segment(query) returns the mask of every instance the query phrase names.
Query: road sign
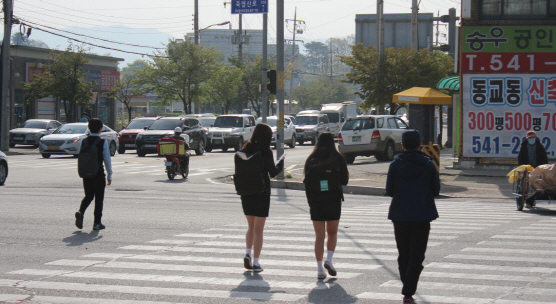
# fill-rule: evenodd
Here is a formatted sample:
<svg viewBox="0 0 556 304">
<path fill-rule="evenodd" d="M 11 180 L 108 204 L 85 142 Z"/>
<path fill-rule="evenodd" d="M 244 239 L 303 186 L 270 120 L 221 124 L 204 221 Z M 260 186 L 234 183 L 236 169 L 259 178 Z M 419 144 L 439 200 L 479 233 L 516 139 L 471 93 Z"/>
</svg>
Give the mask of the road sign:
<svg viewBox="0 0 556 304">
<path fill-rule="evenodd" d="M 232 0 L 232 14 L 249 14 L 268 13 L 268 0 Z"/>
</svg>

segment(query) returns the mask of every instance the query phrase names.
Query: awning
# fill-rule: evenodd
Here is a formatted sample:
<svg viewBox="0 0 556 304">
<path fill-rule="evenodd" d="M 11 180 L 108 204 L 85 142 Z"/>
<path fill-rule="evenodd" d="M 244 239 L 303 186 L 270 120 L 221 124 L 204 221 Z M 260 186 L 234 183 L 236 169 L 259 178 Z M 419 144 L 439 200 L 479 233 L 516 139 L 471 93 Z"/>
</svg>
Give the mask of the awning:
<svg viewBox="0 0 556 304">
<path fill-rule="evenodd" d="M 393 95 L 393 103 L 400 103 L 421 104 L 425 105 L 448 104 L 446 105 L 452 104 L 452 97 L 448 95 L 442 93 L 431 88 L 418 87 L 414 87 L 409 89 Z"/>
<path fill-rule="evenodd" d="M 440 89 L 454 91 L 459 91 L 460 76 L 450 76 L 450 77 L 446 77 L 440 80 L 437 85 L 437 89 Z"/>
</svg>

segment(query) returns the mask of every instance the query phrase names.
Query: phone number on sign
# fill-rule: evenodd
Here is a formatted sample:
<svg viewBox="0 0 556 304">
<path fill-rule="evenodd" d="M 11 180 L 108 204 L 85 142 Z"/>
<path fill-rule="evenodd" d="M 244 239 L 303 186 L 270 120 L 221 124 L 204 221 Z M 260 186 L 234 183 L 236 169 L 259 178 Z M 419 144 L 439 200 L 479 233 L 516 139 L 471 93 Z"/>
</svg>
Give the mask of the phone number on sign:
<svg viewBox="0 0 556 304">
<path fill-rule="evenodd" d="M 516 155 L 519 153 L 521 143 L 525 140 L 525 137 L 521 138 L 517 136 L 511 137 L 511 142 L 503 142 L 500 137 L 482 136 L 472 136 L 472 152 L 476 154 L 486 153 L 487 154 L 500 154 L 501 149 L 511 149 L 511 154 Z M 540 138 L 541 142 L 545 148 L 549 157 L 554 157 L 556 152 L 548 150 L 551 146 L 551 141 L 549 137 L 544 137 Z"/>
<path fill-rule="evenodd" d="M 556 113 L 542 113 L 542 116 L 538 116 L 534 117 L 531 113 L 511 112 L 504 112 L 503 117 L 492 112 L 468 112 L 468 126 L 469 130 L 493 130 L 495 129 L 499 131 L 504 130 L 514 130 L 519 131 L 523 130 L 527 131 L 529 130 L 542 131 L 540 130 L 549 131 L 556 131 Z"/>
</svg>

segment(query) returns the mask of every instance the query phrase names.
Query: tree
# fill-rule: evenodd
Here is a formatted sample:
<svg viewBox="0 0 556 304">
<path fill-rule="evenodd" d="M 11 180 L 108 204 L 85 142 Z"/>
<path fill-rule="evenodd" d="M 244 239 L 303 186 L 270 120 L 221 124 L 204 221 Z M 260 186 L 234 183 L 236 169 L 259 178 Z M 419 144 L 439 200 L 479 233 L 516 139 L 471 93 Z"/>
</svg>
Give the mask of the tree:
<svg viewBox="0 0 556 304">
<path fill-rule="evenodd" d="M 362 98 L 366 107 L 377 107 L 378 113 L 383 113 L 384 106 L 391 103 L 392 95 L 412 87 L 434 87 L 441 78 L 448 76 L 453 69 L 454 63 L 451 57 L 440 51 L 435 51 L 431 53 L 426 48 L 414 52 L 407 47 L 398 49 L 390 48 L 386 50 L 384 59 L 379 62 L 377 48 L 365 47 L 358 45 L 353 45 L 351 56 L 340 56 L 341 60 L 353 69 L 346 74 L 349 82 L 360 86 L 360 90 L 356 94 Z M 394 113 L 398 109 L 392 109 Z"/>
<path fill-rule="evenodd" d="M 142 69 L 138 71 L 138 78 L 137 83 L 155 92 L 163 104 L 166 104 L 178 100 L 183 102 L 186 113 L 192 113 L 192 104 L 193 100 L 201 95 L 200 85 L 210 79 L 218 68 L 222 55 L 215 50 L 214 47 L 206 48 L 201 45 L 194 44 L 189 38 L 185 37 L 184 41 L 170 40 L 164 51 L 158 51 L 156 55 L 152 57 L 152 61 Z"/>
<path fill-rule="evenodd" d="M 70 44 L 64 52 L 50 52 L 53 59 L 51 63 L 46 65 L 44 76 L 35 78 L 32 82 L 25 84 L 25 89 L 30 91 L 32 100 L 42 97 L 51 96 L 61 101 L 66 117 L 67 122 L 73 122 L 77 120 L 77 107 L 90 108 L 92 95 L 91 91 L 93 84 L 85 81 L 83 66 L 88 63 L 88 59 L 84 55 L 84 48 Z"/>
<path fill-rule="evenodd" d="M 112 87 L 107 91 L 107 97 L 114 98 L 120 102 L 124 105 L 128 113 L 128 121 L 131 121 L 132 117 L 132 109 L 131 102 L 134 96 L 139 96 L 144 94 L 148 92 L 137 80 L 137 75 L 131 74 L 127 74 L 122 76 L 120 80 Z"/>
<path fill-rule="evenodd" d="M 329 49 L 327 45 L 321 42 L 313 41 L 305 44 L 306 51 L 305 59 L 306 67 L 309 72 L 323 75 L 327 70 L 326 68 L 328 64 L 329 58 Z"/>
<path fill-rule="evenodd" d="M 262 56 L 256 56 L 252 57 L 243 58 L 243 61 L 239 61 L 238 57 L 230 57 L 229 60 L 232 65 L 241 69 L 243 72 L 242 82 L 239 91 L 239 100 L 243 102 L 242 106 L 250 105 L 260 117 L 261 113 L 261 107 L 259 103 L 260 99 L 259 85 L 261 84 L 262 62 Z M 270 60 L 267 65 L 269 70 L 274 69 L 274 63 Z"/>
<path fill-rule="evenodd" d="M 218 71 L 216 72 L 214 77 L 207 82 L 204 88 L 209 96 L 212 103 L 221 106 L 222 114 L 227 114 L 234 103 L 238 103 L 239 88 L 241 87 L 243 76 L 243 72 L 240 68 L 221 65 Z"/>
<path fill-rule="evenodd" d="M 44 48 L 49 48 L 47 44 L 44 42 L 40 40 L 36 40 L 30 39 L 19 32 L 17 32 L 11 35 L 11 44 L 14 45 L 18 45 L 35 47 Z"/>
<path fill-rule="evenodd" d="M 327 103 L 338 103 L 353 99 L 354 95 L 350 87 L 348 87 L 345 83 L 338 79 L 331 80 L 327 78 L 322 77 L 306 85 L 300 86 L 294 89 L 294 95 L 300 106 L 304 109 L 312 108 L 315 109 L 320 108 L 320 105 Z"/>
</svg>

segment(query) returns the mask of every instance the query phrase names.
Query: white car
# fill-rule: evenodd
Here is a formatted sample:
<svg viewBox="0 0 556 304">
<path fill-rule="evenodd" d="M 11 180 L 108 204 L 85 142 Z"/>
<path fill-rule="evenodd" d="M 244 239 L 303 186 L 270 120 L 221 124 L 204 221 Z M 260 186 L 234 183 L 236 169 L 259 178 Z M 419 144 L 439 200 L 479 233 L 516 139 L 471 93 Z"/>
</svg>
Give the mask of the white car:
<svg viewBox="0 0 556 304">
<path fill-rule="evenodd" d="M 295 126 L 293 123 L 293 117 L 289 116 L 284 116 L 284 144 L 287 144 L 291 148 L 295 148 L 297 140 L 296 137 Z M 276 136 L 278 116 L 271 116 L 267 118 L 267 123 L 271 128 L 273 132 L 271 144 L 276 147 Z M 260 116 L 256 121 L 257 124 L 262 122 L 262 118 Z"/>
<path fill-rule="evenodd" d="M 221 115 L 217 117 L 212 127 L 209 128 L 207 134 L 207 144 L 205 148 L 206 152 L 210 152 L 214 149 L 219 148 L 225 152 L 230 148 L 234 148 L 235 151 L 239 151 L 243 147 L 244 143 L 250 139 L 256 124 L 255 119 L 252 115 L 240 114 L 228 114 L 224 115 Z"/>
<path fill-rule="evenodd" d="M 82 139 L 86 138 L 90 132 L 88 129 L 88 123 L 69 123 L 62 126 L 52 133 L 52 134 L 42 137 L 39 143 L 39 150 L 43 158 L 49 158 L 52 154 L 69 155 L 74 155 L 76 158 L 81 148 L 81 143 Z M 103 139 L 108 141 L 111 156 L 114 156 L 119 146 L 119 142 L 118 133 L 104 125 L 103 126 L 100 136 Z"/>
</svg>

